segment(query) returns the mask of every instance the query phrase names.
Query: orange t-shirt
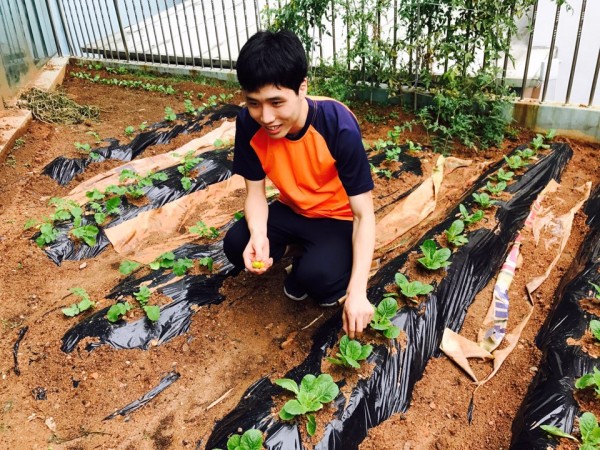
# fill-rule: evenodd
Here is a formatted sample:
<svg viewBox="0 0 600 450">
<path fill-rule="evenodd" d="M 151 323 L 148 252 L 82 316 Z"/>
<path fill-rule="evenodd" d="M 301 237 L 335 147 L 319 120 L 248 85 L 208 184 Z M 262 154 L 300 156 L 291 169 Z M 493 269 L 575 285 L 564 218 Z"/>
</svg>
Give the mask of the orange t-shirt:
<svg viewBox="0 0 600 450">
<path fill-rule="evenodd" d="M 267 175 L 280 192 L 279 200 L 297 213 L 307 217 L 352 220 L 353 216 L 348 197 L 373 190 L 373 182 L 357 121 L 351 112 L 341 103 L 331 99 L 319 99 L 307 98 L 309 110 L 305 126 L 298 134 L 278 139 L 272 139 L 257 122 L 251 118 L 246 107 L 241 111 L 236 121 L 236 135 L 233 171 L 250 180 L 262 180 Z"/>
</svg>

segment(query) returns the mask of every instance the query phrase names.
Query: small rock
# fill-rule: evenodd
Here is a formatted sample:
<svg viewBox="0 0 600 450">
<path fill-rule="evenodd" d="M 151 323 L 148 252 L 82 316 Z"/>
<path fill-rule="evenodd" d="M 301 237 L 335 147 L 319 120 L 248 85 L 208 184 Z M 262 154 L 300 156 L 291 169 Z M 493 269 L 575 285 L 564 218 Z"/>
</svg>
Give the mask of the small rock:
<svg viewBox="0 0 600 450">
<path fill-rule="evenodd" d="M 46 426 L 53 432 L 57 431 L 56 430 L 56 424 L 53 418 L 54 417 L 48 417 L 45 421 Z"/>
<path fill-rule="evenodd" d="M 119 388 L 123 389 L 127 387 L 127 383 L 120 383 L 119 386 Z"/>
<path fill-rule="evenodd" d="M 82 262 L 84 263 L 80 264 L 79 269 L 81 270 L 87 267 L 87 262 Z"/>
<path fill-rule="evenodd" d="M 528 369 L 532 372 L 534 372 L 534 373 L 538 371 L 538 368 L 535 366 L 533 366 Z"/>
<path fill-rule="evenodd" d="M 266 325 L 265 328 L 266 330 L 267 328 L 267 330 L 272 328 L 274 324 L 272 323 L 270 323 Z"/>
<path fill-rule="evenodd" d="M 34 420 L 37 416 L 36 413 L 32 413 L 31 415 L 27 417 L 27 420 L 30 421 Z"/>
<path fill-rule="evenodd" d="M 436 409 L 436 404 L 433 402 L 432 401 L 429 405 L 429 406 L 432 410 Z"/>
<path fill-rule="evenodd" d="M 290 346 L 294 341 L 297 334 L 297 332 L 293 332 L 289 334 L 285 341 L 281 343 L 280 347 L 282 348 L 280 349 L 284 349 Z"/>
<path fill-rule="evenodd" d="M 518 344 L 517 348 L 521 350 L 524 349 L 524 345 L 522 344 Z"/>
<path fill-rule="evenodd" d="M 182 352 L 187 353 L 189 350 L 189 345 L 186 343 L 185 342 L 182 346 Z"/>
<path fill-rule="evenodd" d="M 95 373 L 90 374 L 90 377 L 93 379 L 98 379 L 99 375 L 97 372 L 93 372 Z"/>
<path fill-rule="evenodd" d="M 491 426 L 492 426 L 496 423 L 492 420 L 491 420 L 487 423 Z"/>
<path fill-rule="evenodd" d="M 451 419 L 452 417 L 450 413 L 447 413 L 446 416 L 448 419 Z"/>
</svg>

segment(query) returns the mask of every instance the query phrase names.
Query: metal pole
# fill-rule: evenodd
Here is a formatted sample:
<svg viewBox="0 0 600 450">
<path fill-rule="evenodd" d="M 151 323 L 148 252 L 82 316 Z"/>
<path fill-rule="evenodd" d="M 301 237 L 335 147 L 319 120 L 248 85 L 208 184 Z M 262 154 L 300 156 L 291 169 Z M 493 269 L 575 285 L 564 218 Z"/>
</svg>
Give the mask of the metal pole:
<svg viewBox="0 0 600 450">
<path fill-rule="evenodd" d="M 198 23 L 196 17 L 196 12 L 195 7 L 194 0 L 191 1 L 193 15 L 195 27 L 199 50 L 200 60 L 201 67 L 204 67 L 204 60 L 203 56 L 202 47 Z"/>
<path fill-rule="evenodd" d="M 100 10 L 100 14 L 99 15 L 102 20 L 103 27 L 105 32 L 109 50 L 110 51 L 111 59 L 115 59 L 113 55 L 114 54 L 110 42 L 110 37 L 104 16 L 102 13 L 102 7 L 100 1 L 98 4 L 98 9 Z M 96 18 L 98 18 L 98 14 L 96 11 L 96 6 L 94 1 L 92 1 Z M 102 38 L 103 47 L 104 49 L 104 42 Z M 98 22 L 98 26 L 99 28 L 99 24 Z M 99 30 L 100 32 L 100 27 Z"/>
<path fill-rule="evenodd" d="M 135 40 L 135 38 L 133 32 L 133 28 L 128 6 L 126 1 L 124 2 L 125 8 L 125 12 L 127 17 L 128 25 L 130 32 L 134 49 L 135 56 L 135 60 L 139 62 L 140 61 L 140 57 Z"/>
<path fill-rule="evenodd" d="M 140 0 L 141 12 L 142 20 L 143 22 L 147 40 L 149 48 L 150 57 L 153 65 L 155 62 L 153 49 L 152 51 L 152 44 L 150 38 L 150 34 L 148 31 L 146 16 L 144 10 L 144 6 L 142 2 L 142 0 Z M 149 8 L 151 8 L 149 0 L 148 0 L 148 4 Z M 160 61 L 160 54 L 159 56 L 159 63 Z"/>
<path fill-rule="evenodd" d="M 57 6 L 59 11 L 59 15 L 61 22 L 62 27 L 67 41 L 67 45 L 70 55 L 75 56 L 74 48 L 72 42 L 72 37 L 68 25 L 64 16 L 64 12 L 62 4 L 62 0 L 57 0 Z"/>
<path fill-rule="evenodd" d="M 211 48 L 208 26 L 207 17 L 204 4 L 206 3 L 203 0 L 201 3 L 204 21 L 206 38 L 207 38 L 208 56 L 209 54 L 210 67 L 212 70 L 213 66 L 213 62 Z"/>
<path fill-rule="evenodd" d="M 565 104 L 569 104 L 572 87 L 573 80 L 577 62 L 579 48 L 581 37 L 584 20 L 587 0 L 582 0 L 582 7 L 576 41 L 571 69 L 569 79 L 566 97 Z"/>
<path fill-rule="evenodd" d="M 120 12 L 118 6 L 117 0 L 113 0 L 117 21 L 122 40 L 127 61 L 130 61 L 130 57 L 129 55 L 128 48 L 124 31 L 121 17 Z"/>
<path fill-rule="evenodd" d="M 78 34 L 75 27 L 75 22 L 73 19 L 73 13 L 71 5 L 67 0 L 67 4 L 69 8 L 70 21 L 69 19 L 68 23 L 71 27 L 71 24 L 73 29 L 73 34 L 75 37 L 80 51 L 82 56 L 84 56 L 84 49 L 87 49 L 81 44 L 80 37 L 84 38 L 83 32 L 81 26 L 81 20 L 78 15 L 77 23 L 79 24 L 81 35 Z M 88 41 L 91 43 L 91 39 L 87 31 L 87 25 L 85 29 Z M 87 50 L 89 51 L 85 52 L 89 55 L 91 53 L 93 59 L 95 57 L 94 52 L 90 52 L 88 47 Z M 75 12 L 77 15 L 77 10 Z"/>
<path fill-rule="evenodd" d="M 239 31 L 237 19 L 236 9 L 236 5 L 235 0 L 232 0 L 232 6 L 234 21 L 235 34 L 237 47 L 238 55 L 241 48 L 239 38 Z M 231 61 L 231 67 L 233 70 L 233 61 Z"/>
<path fill-rule="evenodd" d="M 47 9 L 52 33 L 55 43 L 56 48 L 59 56 L 63 58 L 63 55 L 61 47 L 55 27 L 54 20 L 51 9 L 50 8 L 49 0 L 45 0 L 46 8 Z"/>
<path fill-rule="evenodd" d="M 26 24 L 23 24 L 21 8 L 19 6 L 18 2 L 15 2 L 18 12 L 19 22 L 23 31 L 27 28 L 30 38 L 31 47 L 34 59 L 36 62 L 41 59 L 38 53 L 38 50 L 35 41 L 33 30 L 31 26 L 31 21 L 26 21 Z M 43 50 L 44 55 L 48 54 L 45 46 L 42 34 L 40 30 L 40 35 L 42 36 L 41 43 Z M 28 17 L 27 7 L 23 0 L 21 0 L 26 17 Z M 33 12 L 37 18 L 37 14 L 35 8 Z M 38 21 L 38 29 L 40 29 L 39 24 L 39 18 Z"/>
<path fill-rule="evenodd" d="M 142 50 L 144 61 L 146 63 L 148 62 L 147 57 L 147 53 L 145 49 L 144 40 L 141 32 L 141 28 L 140 23 L 137 12 L 137 9 L 135 5 L 135 0 L 133 0 L 133 10 L 136 22 L 135 26 L 136 25 L 140 42 L 140 43 Z M 143 6 L 140 0 L 140 7 L 143 8 Z M 133 27 L 131 27 L 132 33 L 133 36 Z"/>
<path fill-rule="evenodd" d="M 598 55 L 595 70 L 591 88 L 590 95 L 588 103 L 588 106 L 592 106 L 593 101 L 597 84 L 599 72 L 600 72 L 600 50 L 599 48 Z"/>
<path fill-rule="evenodd" d="M 175 11 L 175 15 L 180 44 L 183 58 L 183 65 L 186 65 L 186 60 L 185 51 L 184 47 L 182 34 L 181 30 L 182 30 L 179 20 L 179 16 L 176 3 L 174 3 L 173 7 Z"/>
<path fill-rule="evenodd" d="M 505 55 L 503 63 L 502 79 L 501 82 L 504 87 L 505 83 L 506 77 L 510 50 L 510 46 L 512 38 L 512 36 L 511 29 L 508 30 L 507 39 L 507 45 L 505 49 Z M 510 12 L 510 16 L 513 17 L 514 15 L 514 1 L 511 5 Z"/>
<path fill-rule="evenodd" d="M 168 12 L 168 6 L 166 0 L 164 0 L 165 6 L 166 17 L 168 24 L 170 36 L 172 44 L 175 62 L 176 66 L 178 64 L 177 57 L 177 52 L 174 44 L 175 40 L 172 29 L 171 25 L 171 21 Z"/>
<path fill-rule="evenodd" d="M 90 24 L 89 26 L 91 29 L 91 36 L 88 31 L 88 26 L 85 21 L 85 17 L 82 10 L 81 14 L 83 21 L 79 16 L 78 6 L 75 2 L 74 8 L 78 19 L 78 24 L 80 28 L 81 35 L 83 36 L 83 32 L 82 23 L 85 28 L 85 33 L 89 42 L 88 49 L 89 50 L 88 53 L 91 53 L 93 57 L 98 58 L 100 52 L 98 46 L 98 39 L 95 32 L 92 22 L 89 9 L 87 11 Z M 97 51 L 95 52 L 93 51 L 94 49 L 91 44 L 94 39 Z"/>
<path fill-rule="evenodd" d="M 223 64 L 221 55 L 219 39 L 218 38 L 219 34 L 217 29 L 216 18 L 214 7 L 214 0 L 211 0 L 211 6 L 213 18 L 215 36 L 217 40 L 217 48 L 219 60 L 220 69 L 223 69 Z"/>
<path fill-rule="evenodd" d="M 228 21 L 226 19 L 225 1 L 221 0 L 222 7 L 223 19 L 225 27 L 224 27 L 226 39 L 227 48 L 229 60 L 229 65 L 231 69 L 233 67 L 232 62 L 231 50 L 229 34 L 228 29 L 228 24 L 227 26 Z"/>
<path fill-rule="evenodd" d="M 551 71 L 553 57 L 555 46 L 558 25 L 559 23 L 561 5 L 557 3 L 555 18 L 550 49 L 548 59 L 545 77 L 544 81 L 544 85 L 541 102 L 545 101 L 547 91 L 548 83 Z"/>
<path fill-rule="evenodd" d="M 335 1 L 333 0 L 331 2 L 332 24 L 332 34 L 333 56 L 333 62 L 335 66 L 335 64 L 337 59 L 336 54 L 336 31 L 335 22 L 336 18 L 335 13 Z"/>
<path fill-rule="evenodd" d="M 160 10 L 160 6 L 158 2 L 158 0 L 156 0 L 156 4 L 161 32 L 162 41 L 164 46 L 165 54 L 166 64 L 169 64 L 169 59 L 168 50 L 166 44 L 166 37 L 163 26 L 161 14 Z M 160 47 L 159 41 L 157 39 L 157 46 Z M 162 63 L 162 58 L 161 61 Z"/>
<path fill-rule="evenodd" d="M 418 98 L 417 94 L 419 78 L 419 71 L 420 57 L 419 46 L 416 50 L 415 63 L 415 80 L 413 96 L 413 110 L 416 111 L 417 109 L 417 104 Z M 417 35 L 420 36 L 421 32 L 420 4 L 420 1 L 417 5 Z"/>
<path fill-rule="evenodd" d="M 250 39 L 249 38 L 248 22 L 247 13 L 246 2 L 243 0 L 242 1 L 244 16 L 244 20 L 246 36 L 246 40 Z"/>
<path fill-rule="evenodd" d="M 189 46 L 191 58 L 191 65 L 196 66 L 192 43 L 191 35 L 187 16 L 187 11 L 185 7 L 185 0 L 182 4 L 183 11 L 184 13 L 184 17 L 188 39 Z"/>
<path fill-rule="evenodd" d="M 260 21 L 259 13 L 259 9 L 258 0 L 254 0 L 255 15 L 255 19 L 257 28 L 257 31 L 262 29 Z"/>
<path fill-rule="evenodd" d="M 536 0 L 533 10 L 532 14 L 531 31 L 529 37 L 527 52 L 523 77 L 522 83 L 520 100 L 524 100 L 524 93 L 525 91 L 531 54 L 532 49 L 533 45 L 533 37 L 535 29 L 537 15 L 537 11 L 539 0 Z"/>
</svg>

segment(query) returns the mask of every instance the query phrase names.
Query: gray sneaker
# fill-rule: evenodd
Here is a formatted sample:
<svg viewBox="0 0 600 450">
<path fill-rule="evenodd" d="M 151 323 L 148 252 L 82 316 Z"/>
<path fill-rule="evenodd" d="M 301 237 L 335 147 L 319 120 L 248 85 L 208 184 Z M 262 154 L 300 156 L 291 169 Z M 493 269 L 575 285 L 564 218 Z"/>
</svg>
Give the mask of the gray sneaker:
<svg viewBox="0 0 600 450">
<path fill-rule="evenodd" d="M 296 301 L 301 301 L 305 300 L 308 296 L 308 294 L 296 284 L 295 280 L 292 277 L 292 275 L 289 275 L 285 278 L 283 290 L 285 295 L 290 299 Z"/>
</svg>

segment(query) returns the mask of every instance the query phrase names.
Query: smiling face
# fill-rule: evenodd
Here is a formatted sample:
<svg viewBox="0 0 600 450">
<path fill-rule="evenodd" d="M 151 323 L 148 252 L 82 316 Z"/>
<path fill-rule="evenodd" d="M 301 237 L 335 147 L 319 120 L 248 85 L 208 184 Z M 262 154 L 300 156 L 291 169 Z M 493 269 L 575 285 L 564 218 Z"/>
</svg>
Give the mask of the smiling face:
<svg viewBox="0 0 600 450">
<path fill-rule="evenodd" d="M 305 79 L 300 86 L 298 94 L 293 90 L 283 87 L 278 87 L 272 84 L 264 86 L 255 92 L 244 92 L 249 113 L 252 118 L 261 125 L 269 136 L 274 139 L 279 139 L 291 134 L 299 132 L 305 124 L 308 113 L 308 104 L 306 100 L 307 82 Z"/>
</svg>

